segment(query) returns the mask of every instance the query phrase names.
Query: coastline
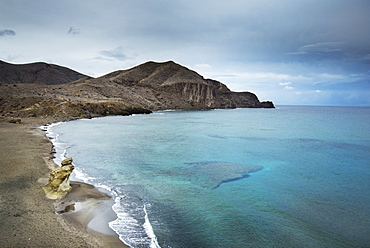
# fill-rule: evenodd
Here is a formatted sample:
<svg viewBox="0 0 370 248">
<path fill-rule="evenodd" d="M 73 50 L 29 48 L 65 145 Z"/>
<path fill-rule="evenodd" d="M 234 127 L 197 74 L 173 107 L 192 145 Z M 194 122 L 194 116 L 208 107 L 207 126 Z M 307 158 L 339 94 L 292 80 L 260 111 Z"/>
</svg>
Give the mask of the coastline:
<svg viewBox="0 0 370 248">
<path fill-rule="evenodd" d="M 114 202 L 112 198 L 91 185 L 78 182 L 71 182 L 72 190 L 66 197 L 60 200 L 51 200 L 46 198 L 42 189 L 48 178 L 50 170 L 56 166 L 52 159 L 52 144 L 39 126 L 54 120 L 28 118 L 22 120 L 21 124 L 9 123 L 0 119 L 0 169 L 0 235 L 0 247 L 127 247 L 109 227 L 108 222 L 114 219 L 114 213 L 111 208 Z M 75 206 L 75 211 L 58 214 L 57 211 L 65 211 L 67 206 Z"/>
</svg>

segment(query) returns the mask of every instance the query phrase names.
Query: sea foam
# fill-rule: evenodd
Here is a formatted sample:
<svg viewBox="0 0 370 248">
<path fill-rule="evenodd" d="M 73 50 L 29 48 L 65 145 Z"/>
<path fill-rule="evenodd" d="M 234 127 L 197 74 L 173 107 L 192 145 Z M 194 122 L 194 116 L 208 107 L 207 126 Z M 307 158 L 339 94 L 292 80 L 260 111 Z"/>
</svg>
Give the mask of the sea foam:
<svg viewBox="0 0 370 248">
<path fill-rule="evenodd" d="M 113 211 L 117 214 L 117 219 L 109 223 L 109 227 L 119 235 L 120 240 L 131 247 L 147 248 L 160 248 L 149 219 L 145 205 L 140 198 L 131 196 L 130 199 L 137 198 L 133 202 L 122 200 L 126 198 L 125 193 L 117 186 L 113 187 L 96 180 L 98 178 L 90 176 L 74 162 L 76 166 L 71 177 L 72 180 L 76 181 L 80 181 L 94 185 L 95 187 L 104 189 L 110 192 L 115 199 L 115 203 L 112 207 Z M 40 126 L 39 128 L 45 131 L 47 136 L 52 142 L 56 152 L 55 156 L 53 160 L 57 165 L 66 158 L 70 145 L 65 143 L 59 139 L 60 134 L 53 131 L 53 128 L 63 123 L 62 121 L 45 126 Z M 133 208 L 132 207 L 137 204 L 139 204 Z"/>
<path fill-rule="evenodd" d="M 114 230 L 119 236 L 122 241 L 131 247 L 146 248 L 160 248 L 155 234 L 154 233 L 153 228 L 150 222 L 147 210 L 148 204 L 144 202 L 140 195 L 138 195 L 135 186 L 121 186 L 114 189 L 116 193 L 115 203 L 113 209 L 116 213 L 118 217 L 117 219 L 109 223 L 110 228 Z"/>
</svg>

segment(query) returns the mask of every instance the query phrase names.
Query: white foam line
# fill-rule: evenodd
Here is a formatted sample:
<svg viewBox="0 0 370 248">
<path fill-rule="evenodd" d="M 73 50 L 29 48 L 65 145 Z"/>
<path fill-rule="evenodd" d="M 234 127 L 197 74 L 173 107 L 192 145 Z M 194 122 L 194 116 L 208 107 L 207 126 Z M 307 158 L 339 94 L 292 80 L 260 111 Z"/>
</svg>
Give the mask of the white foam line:
<svg viewBox="0 0 370 248">
<path fill-rule="evenodd" d="M 160 248 L 159 244 L 158 243 L 156 235 L 154 233 L 153 227 L 151 226 L 148 215 L 146 208 L 146 205 L 144 205 L 145 219 L 145 224 L 144 222 L 143 226 L 148 236 L 151 240 L 150 248 Z"/>
</svg>

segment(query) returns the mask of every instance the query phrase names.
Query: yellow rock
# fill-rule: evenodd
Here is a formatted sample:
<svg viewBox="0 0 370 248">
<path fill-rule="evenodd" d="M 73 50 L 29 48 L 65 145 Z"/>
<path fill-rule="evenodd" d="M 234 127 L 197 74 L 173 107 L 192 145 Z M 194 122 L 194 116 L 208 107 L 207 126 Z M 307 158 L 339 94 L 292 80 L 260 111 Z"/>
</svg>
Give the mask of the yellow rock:
<svg viewBox="0 0 370 248">
<path fill-rule="evenodd" d="M 73 162 L 72 158 L 67 158 L 61 162 L 61 167 L 56 168 L 50 172 L 50 175 L 48 183 L 43 187 L 43 189 L 45 193 L 47 198 L 52 199 L 60 199 L 62 198 L 72 189 L 70 185 L 70 175 L 74 169 L 74 165 L 71 163 Z"/>
</svg>

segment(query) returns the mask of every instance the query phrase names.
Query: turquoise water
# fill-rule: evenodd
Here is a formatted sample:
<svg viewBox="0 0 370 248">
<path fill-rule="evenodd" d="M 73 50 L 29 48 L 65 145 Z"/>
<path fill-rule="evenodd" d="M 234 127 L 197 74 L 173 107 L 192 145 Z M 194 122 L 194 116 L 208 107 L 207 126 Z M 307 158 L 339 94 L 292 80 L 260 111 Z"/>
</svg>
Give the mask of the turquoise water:
<svg viewBox="0 0 370 248">
<path fill-rule="evenodd" d="M 370 107 L 334 107 L 280 106 L 275 109 L 244 109 L 197 111 L 162 111 L 147 115 L 141 115 L 77 120 L 49 127 L 49 132 L 57 149 L 57 163 L 64 157 L 73 157 L 77 172 L 75 176 L 81 180 L 110 189 L 117 199 L 113 208 L 119 217 L 109 224 L 125 243 L 133 247 L 197 247 L 202 248 L 237 247 L 370 247 Z M 248 174 L 248 166 L 264 168 Z"/>
</svg>

